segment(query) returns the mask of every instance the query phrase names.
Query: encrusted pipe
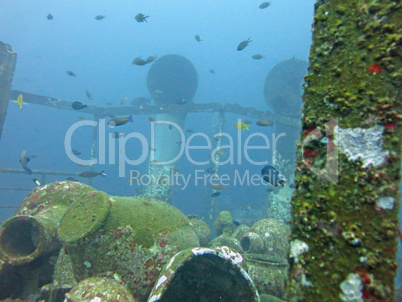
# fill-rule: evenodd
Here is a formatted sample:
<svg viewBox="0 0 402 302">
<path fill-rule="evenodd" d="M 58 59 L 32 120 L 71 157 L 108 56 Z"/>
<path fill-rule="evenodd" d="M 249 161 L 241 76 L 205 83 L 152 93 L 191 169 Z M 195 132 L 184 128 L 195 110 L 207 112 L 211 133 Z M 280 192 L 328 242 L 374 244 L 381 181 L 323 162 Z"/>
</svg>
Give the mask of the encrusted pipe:
<svg viewBox="0 0 402 302">
<path fill-rule="evenodd" d="M 92 187 L 76 182 L 55 182 L 35 189 L 26 197 L 17 210 L 15 215 L 3 223 L 0 227 L 0 253 L 3 260 L 8 263 L 19 265 L 25 264 L 30 262 L 42 255 L 58 250 L 61 246 L 58 235 L 59 222 L 70 204 L 76 200 L 79 200 L 80 196 L 86 192 L 93 191 Z"/>
<path fill-rule="evenodd" d="M 260 253 L 264 253 L 264 242 L 260 235 L 257 234 L 253 232 L 249 232 L 249 233 L 242 237 L 240 241 L 243 251 L 250 253 L 254 253 L 258 254 Z"/>
</svg>

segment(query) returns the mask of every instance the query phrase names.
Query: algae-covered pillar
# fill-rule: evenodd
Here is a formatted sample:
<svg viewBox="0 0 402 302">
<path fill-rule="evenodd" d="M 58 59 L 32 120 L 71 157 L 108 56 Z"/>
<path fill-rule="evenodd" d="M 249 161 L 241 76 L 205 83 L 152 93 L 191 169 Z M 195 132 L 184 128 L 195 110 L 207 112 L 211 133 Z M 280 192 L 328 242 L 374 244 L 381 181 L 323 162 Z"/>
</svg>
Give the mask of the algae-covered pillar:
<svg viewBox="0 0 402 302">
<path fill-rule="evenodd" d="M 2 131 L 6 116 L 10 94 L 11 85 L 16 63 L 16 59 L 17 55 L 16 52 L 12 51 L 11 46 L 0 41 L 0 139 L 1 137 Z"/>
<path fill-rule="evenodd" d="M 392 301 L 394 293 L 394 279 L 397 267 L 396 256 L 399 230 L 398 215 L 400 194 L 399 190 L 401 159 L 402 102 L 400 90 L 402 82 L 402 63 L 400 59 L 402 40 L 402 5 L 400 1 L 327 0 L 316 2 L 315 11 L 313 41 L 310 54 L 309 72 L 305 80 L 305 87 L 301 137 L 297 152 L 296 179 L 296 189 L 292 199 L 292 229 L 290 254 L 291 264 L 287 301 Z"/>
<path fill-rule="evenodd" d="M 168 202 L 171 197 L 174 175 L 176 172 L 175 166 L 180 154 L 184 147 L 184 134 L 183 129 L 186 116 L 186 112 L 164 113 L 165 109 L 191 104 L 198 85 L 198 77 L 195 69 L 191 62 L 183 56 L 175 55 L 166 55 L 155 61 L 149 71 L 147 78 L 147 87 L 150 94 L 154 100 L 156 105 L 160 107 L 161 112 L 151 124 L 151 158 L 148 170 L 151 182 L 146 188 L 145 194 L 154 198 Z"/>
</svg>

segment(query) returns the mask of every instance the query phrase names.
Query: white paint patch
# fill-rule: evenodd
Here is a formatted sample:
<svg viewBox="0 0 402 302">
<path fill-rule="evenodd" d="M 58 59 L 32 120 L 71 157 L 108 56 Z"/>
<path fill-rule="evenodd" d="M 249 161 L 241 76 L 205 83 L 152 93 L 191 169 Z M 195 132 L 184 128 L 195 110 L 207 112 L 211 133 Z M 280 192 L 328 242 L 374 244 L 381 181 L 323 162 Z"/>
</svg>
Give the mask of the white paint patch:
<svg viewBox="0 0 402 302">
<path fill-rule="evenodd" d="M 157 295 L 153 295 L 153 296 L 149 298 L 148 302 L 154 302 L 159 300 L 161 296 L 161 294 Z"/>
<path fill-rule="evenodd" d="M 197 248 L 192 249 L 192 253 L 197 256 L 199 255 L 210 254 L 215 254 L 216 256 L 216 252 L 214 250 L 206 248 L 201 248 L 197 247 Z"/>
<path fill-rule="evenodd" d="M 298 261 L 298 256 L 304 253 L 309 251 L 309 246 L 304 242 L 298 239 L 294 239 L 290 244 L 290 258 L 295 258 L 295 262 L 297 263 Z"/>
<path fill-rule="evenodd" d="M 382 137 L 384 129 L 384 126 L 377 125 L 369 129 L 359 128 L 351 128 L 343 129 L 338 126 L 335 127 L 336 139 L 336 144 L 342 153 L 346 154 L 349 159 L 355 161 L 360 159 L 363 163 L 363 167 L 366 168 L 371 165 L 376 166 L 382 165 L 386 160 L 387 152 L 382 149 L 383 143 Z"/>
<path fill-rule="evenodd" d="M 170 260 L 166 267 L 166 270 L 168 270 L 174 261 L 174 260 L 177 255 L 177 254 L 173 256 Z"/>
<path fill-rule="evenodd" d="M 361 291 L 363 288 L 362 282 L 360 276 L 357 274 L 349 274 L 346 280 L 342 282 L 340 286 L 342 291 L 340 295 L 341 300 L 347 302 L 363 302 L 363 296 Z"/>
<path fill-rule="evenodd" d="M 167 277 L 163 275 L 163 277 L 162 275 L 158 281 L 157 286 L 156 284 L 155 289 L 159 289 L 157 288 L 164 283 L 167 279 Z"/>
<path fill-rule="evenodd" d="M 236 265 L 242 262 L 243 260 L 242 256 L 238 253 L 236 253 L 228 248 L 227 246 L 222 246 L 224 247 L 218 247 L 217 249 L 220 253 L 217 255 L 220 256 L 220 257 L 231 261 L 233 265 Z"/>
<path fill-rule="evenodd" d="M 376 204 L 379 208 L 387 210 L 392 210 L 394 208 L 395 200 L 393 197 L 382 197 L 377 200 Z"/>
</svg>

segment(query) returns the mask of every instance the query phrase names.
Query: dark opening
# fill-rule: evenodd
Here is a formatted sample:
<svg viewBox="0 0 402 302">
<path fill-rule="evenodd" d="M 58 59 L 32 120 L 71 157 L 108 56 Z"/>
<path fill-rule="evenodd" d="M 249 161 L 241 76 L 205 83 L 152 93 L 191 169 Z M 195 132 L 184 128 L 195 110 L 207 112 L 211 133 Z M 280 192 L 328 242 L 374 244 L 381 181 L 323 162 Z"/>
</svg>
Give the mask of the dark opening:
<svg viewBox="0 0 402 302">
<path fill-rule="evenodd" d="M 251 241 L 249 237 L 248 236 L 244 236 L 241 240 L 241 242 L 240 243 L 243 250 L 244 251 L 246 252 L 250 250 L 251 245 Z"/>
<path fill-rule="evenodd" d="M 160 302 L 199 302 L 210 301 L 233 302 L 237 302 L 254 301 L 254 294 L 246 279 L 239 270 L 233 266 L 231 262 L 217 256 L 209 254 L 205 254 L 191 259 L 178 268 L 175 275 L 166 290 L 161 297 Z"/>
<path fill-rule="evenodd" d="M 0 238 L 0 242 L 3 250 L 8 256 L 15 257 L 27 256 L 31 254 L 36 250 L 39 243 L 39 238 L 40 233 L 38 227 L 34 224 L 32 219 L 16 219 L 10 222 L 6 226 L 2 226 L 5 228 L 3 233 Z"/>
</svg>

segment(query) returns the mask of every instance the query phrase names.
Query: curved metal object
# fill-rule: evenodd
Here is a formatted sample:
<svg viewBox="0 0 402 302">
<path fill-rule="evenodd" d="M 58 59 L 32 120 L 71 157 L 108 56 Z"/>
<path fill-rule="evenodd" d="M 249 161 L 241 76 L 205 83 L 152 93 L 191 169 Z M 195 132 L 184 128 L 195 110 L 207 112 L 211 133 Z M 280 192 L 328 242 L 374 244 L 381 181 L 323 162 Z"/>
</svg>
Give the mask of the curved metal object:
<svg viewBox="0 0 402 302">
<path fill-rule="evenodd" d="M 196 248 L 184 250 L 175 255 L 164 268 L 149 297 L 148 302 L 187 301 L 192 301 L 196 295 L 199 301 L 215 301 L 248 302 L 259 301 L 259 295 L 253 282 L 247 273 L 242 267 L 243 259 L 241 255 L 230 250 L 227 246 L 215 249 L 201 248 Z"/>
<path fill-rule="evenodd" d="M 279 63 L 272 68 L 266 77 L 264 85 L 264 95 L 266 103 L 271 107 L 274 113 L 284 115 L 300 118 L 301 114 L 303 86 L 304 77 L 307 73 L 308 62 L 300 59 L 289 59 Z"/>
<path fill-rule="evenodd" d="M 148 91 L 157 104 L 183 104 L 186 102 L 191 102 L 194 96 L 198 86 L 198 76 L 194 67 L 190 61 L 184 57 L 179 55 L 171 54 L 159 58 L 153 63 L 148 73 L 147 82 Z"/>
</svg>

